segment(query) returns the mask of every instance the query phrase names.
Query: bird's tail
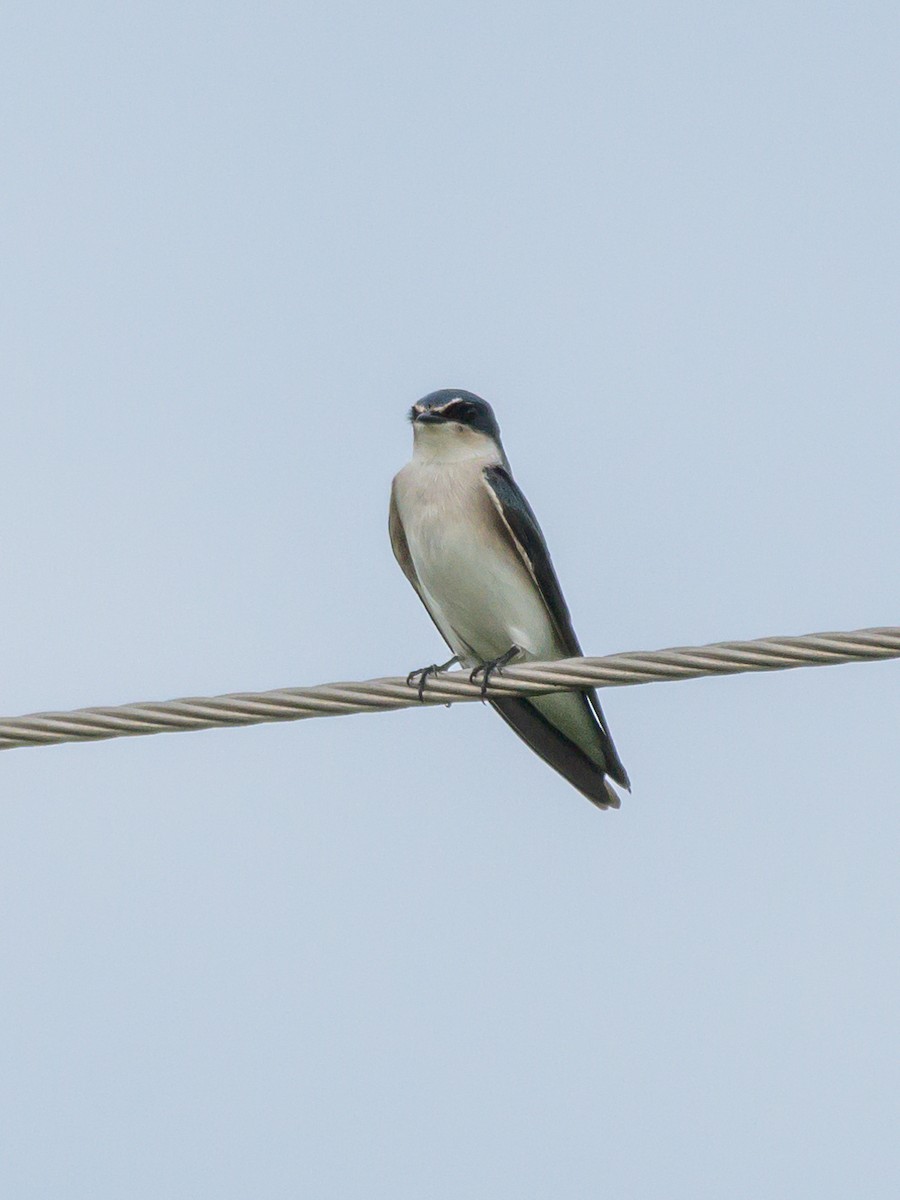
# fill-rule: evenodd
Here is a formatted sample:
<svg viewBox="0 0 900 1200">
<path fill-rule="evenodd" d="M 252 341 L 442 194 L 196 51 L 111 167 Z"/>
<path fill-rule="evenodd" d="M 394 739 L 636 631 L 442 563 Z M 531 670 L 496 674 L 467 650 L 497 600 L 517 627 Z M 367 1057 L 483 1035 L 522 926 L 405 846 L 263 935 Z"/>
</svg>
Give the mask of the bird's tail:
<svg viewBox="0 0 900 1200">
<path fill-rule="evenodd" d="M 603 809 L 620 807 L 620 798 L 607 777 L 608 773 L 617 782 L 624 780 L 623 786 L 628 786 L 627 776 L 613 748 L 613 763 L 601 762 L 592 757 L 557 724 L 551 721 L 530 699 L 522 697 L 505 697 L 490 702 L 506 722 L 529 747 L 593 803 Z M 572 693 L 585 704 L 583 695 Z M 600 728 L 608 740 L 605 727 Z"/>
</svg>

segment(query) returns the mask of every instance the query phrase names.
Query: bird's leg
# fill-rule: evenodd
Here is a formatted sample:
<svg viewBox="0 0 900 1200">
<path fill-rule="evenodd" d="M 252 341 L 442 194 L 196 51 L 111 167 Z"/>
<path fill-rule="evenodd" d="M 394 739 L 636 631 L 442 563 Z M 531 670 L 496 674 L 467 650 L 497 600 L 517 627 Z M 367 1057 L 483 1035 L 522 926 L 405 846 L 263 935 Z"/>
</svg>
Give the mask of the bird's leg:
<svg viewBox="0 0 900 1200">
<path fill-rule="evenodd" d="M 428 677 L 448 669 L 461 661 L 455 654 L 451 659 L 442 664 L 431 664 L 430 666 L 413 670 L 408 675 L 406 681 L 408 687 L 417 686 L 418 700 L 423 703 L 426 682 Z M 413 683 L 418 676 L 418 685 Z"/>
<path fill-rule="evenodd" d="M 482 673 L 481 693 L 482 703 L 485 699 L 491 675 L 497 672 L 502 672 L 502 668 L 523 652 L 518 645 L 512 645 L 505 653 L 496 659 L 483 662 L 474 668 L 470 674 L 470 682 L 475 683 L 478 675 Z"/>
</svg>

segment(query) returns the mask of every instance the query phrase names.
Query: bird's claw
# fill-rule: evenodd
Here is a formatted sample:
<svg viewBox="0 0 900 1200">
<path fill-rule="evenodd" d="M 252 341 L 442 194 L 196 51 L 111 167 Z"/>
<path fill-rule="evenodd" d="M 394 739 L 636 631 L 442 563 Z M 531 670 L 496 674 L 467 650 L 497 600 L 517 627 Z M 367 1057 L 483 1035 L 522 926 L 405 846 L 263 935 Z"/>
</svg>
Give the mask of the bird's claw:
<svg viewBox="0 0 900 1200">
<path fill-rule="evenodd" d="M 454 655 L 451 659 L 442 664 L 433 664 L 429 666 L 413 670 L 406 676 L 406 684 L 410 687 L 416 687 L 419 703 L 423 702 L 426 683 L 429 676 L 437 674 L 459 663 L 459 657 Z M 413 682 L 418 676 L 418 684 Z"/>
<path fill-rule="evenodd" d="M 478 675 L 482 673 L 481 692 L 481 701 L 486 703 L 487 691 L 491 676 L 495 673 L 502 673 L 503 668 L 517 656 L 521 653 L 521 648 L 514 644 L 504 654 L 493 660 L 485 661 L 474 668 L 470 673 L 469 679 L 472 684 L 476 684 Z"/>
</svg>

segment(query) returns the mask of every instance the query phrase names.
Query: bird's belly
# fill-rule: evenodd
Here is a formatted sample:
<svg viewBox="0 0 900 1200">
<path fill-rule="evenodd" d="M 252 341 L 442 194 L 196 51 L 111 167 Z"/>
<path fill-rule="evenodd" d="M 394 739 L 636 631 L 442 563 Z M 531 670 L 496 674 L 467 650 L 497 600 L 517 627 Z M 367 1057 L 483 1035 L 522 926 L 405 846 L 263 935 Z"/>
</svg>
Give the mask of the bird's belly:
<svg viewBox="0 0 900 1200">
<path fill-rule="evenodd" d="M 410 540 L 410 552 L 430 610 L 446 639 L 466 664 L 499 657 L 515 644 L 530 658 L 554 657 L 554 632 L 544 604 L 531 577 L 512 547 L 489 525 L 473 521 L 470 512 L 458 515 L 444 509 L 438 520 L 429 526 L 426 519 Z"/>
</svg>

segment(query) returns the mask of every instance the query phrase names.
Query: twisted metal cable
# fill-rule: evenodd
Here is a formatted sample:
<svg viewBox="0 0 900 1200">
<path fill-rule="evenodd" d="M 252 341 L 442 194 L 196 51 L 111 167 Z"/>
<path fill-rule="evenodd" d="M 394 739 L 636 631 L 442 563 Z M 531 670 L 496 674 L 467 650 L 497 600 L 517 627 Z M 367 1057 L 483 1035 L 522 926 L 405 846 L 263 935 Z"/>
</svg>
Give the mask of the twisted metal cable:
<svg viewBox="0 0 900 1200">
<path fill-rule="evenodd" d="M 89 708 L 0 719 L 0 750 L 31 746 L 233 726 L 406 708 L 420 705 L 417 689 L 402 678 L 385 678 L 364 682 L 327 684 L 312 687 Z M 609 687 L 701 677 L 895 658 L 900 658 L 900 626 L 855 631 L 718 643 L 700 647 L 577 658 L 509 667 L 491 677 L 486 696 L 536 695 L 587 687 Z M 432 705 L 482 700 L 482 684 L 470 682 L 468 670 L 431 675 L 421 703 Z"/>
</svg>

